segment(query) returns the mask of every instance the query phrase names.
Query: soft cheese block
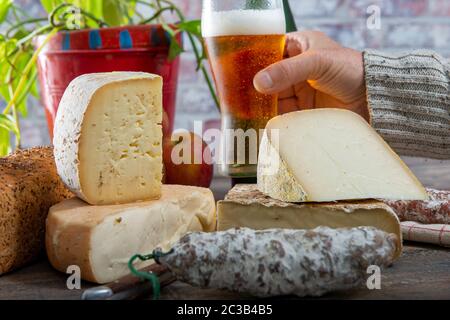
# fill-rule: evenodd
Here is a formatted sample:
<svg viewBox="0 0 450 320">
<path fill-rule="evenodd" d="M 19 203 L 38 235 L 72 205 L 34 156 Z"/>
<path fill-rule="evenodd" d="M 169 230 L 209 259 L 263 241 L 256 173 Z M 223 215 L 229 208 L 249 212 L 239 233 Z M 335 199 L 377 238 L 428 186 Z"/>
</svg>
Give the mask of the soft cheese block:
<svg viewBox="0 0 450 320">
<path fill-rule="evenodd" d="M 202 188 L 182 186 L 171 186 L 167 185 L 162 187 L 162 199 L 132 204 L 103 206 L 91 206 L 76 198 L 71 199 L 54 206 L 50 210 L 46 225 L 46 242 L 47 254 L 51 263 L 58 271 L 66 272 L 67 266 L 76 265 L 81 268 L 81 275 L 84 280 L 102 284 L 112 282 L 130 273 L 127 264 L 134 254 L 148 254 L 158 247 L 167 250 L 177 241 L 188 232 L 201 231 L 210 232 L 216 229 L 216 220 L 215 201 L 211 190 Z M 137 268 L 143 268 L 152 262 L 138 263 Z"/>
<path fill-rule="evenodd" d="M 371 200 L 352 202 L 326 203 L 306 203 L 300 204 L 288 203 L 273 199 L 265 195 L 258 190 L 256 185 L 238 185 L 229 192 L 224 201 L 218 202 L 218 231 L 225 231 L 230 229 L 243 227 L 258 230 L 262 230 L 278 228 L 285 229 L 314 229 L 320 226 L 324 226 L 332 228 L 352 228 L 364 226 L 370 226 L 397 236 L 398 242 L 396 257 L 400 256 L 402 248 L 402 236 L 400 223 L 398 218 L 390 207 L 379 201 Z"/>
<path fill-rule="evenodd" d="M 343 200 L 369 199 L 374 198 L 396 200 L 428 200 L 427 191 L 400 158 L 364 119 L 354 112 L 337 109 L 316 109 L 286 114 L 273 119 L 268 123 L 261 143 L 258 170 L 258 184 L 259 190 L 273 198 L 289 202 L 325 202 Z"/>
<path fill-rule="evenodd" d="M 64 182 L 77 196 L 93 205 L 119 204 L 160 198 L 161 192 L 162 170 L 162 77 L 146 73 L 123 72 L 83 75 L 73 80 L 63 95 L 56 118 L 54 132 L 54 152 L 58 173 Z"/>
</svg>

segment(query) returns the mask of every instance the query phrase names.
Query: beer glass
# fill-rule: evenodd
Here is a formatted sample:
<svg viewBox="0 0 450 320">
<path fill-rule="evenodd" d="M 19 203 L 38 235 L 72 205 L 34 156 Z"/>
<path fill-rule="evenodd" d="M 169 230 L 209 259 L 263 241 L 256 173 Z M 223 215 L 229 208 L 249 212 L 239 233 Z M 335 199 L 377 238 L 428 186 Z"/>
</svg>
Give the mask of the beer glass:
<svg viewBox="0 0 450 320">
<path fill-rule="evenodd" d="M 220 102 L 222 117 L 222 129 L 220 167 L 222 174 L 235 178 L 249 178 L 256 177 L 258 152 L 261 133 L 270 119 L 278 115 L 277 95 L 265 95 L 256 91 L 253 84 L 254 77 L 258 72 L 283 58 L 286 28 L 285 19 L 282 0 L 203 0 L 202 33 Z"/>
</svg>

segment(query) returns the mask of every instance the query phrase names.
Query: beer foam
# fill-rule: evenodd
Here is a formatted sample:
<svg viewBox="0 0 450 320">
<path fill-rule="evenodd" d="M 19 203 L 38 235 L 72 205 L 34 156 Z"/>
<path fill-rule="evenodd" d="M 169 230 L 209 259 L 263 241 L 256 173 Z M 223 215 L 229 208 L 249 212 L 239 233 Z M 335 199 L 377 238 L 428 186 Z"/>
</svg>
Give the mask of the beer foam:
<svg viewBox="0 0 450 320">
<path fill-rule="evenodd" d="M 202 33 L 203 37 L 211 37 L 237 35 L 262 35 L 285 34 L 286 30 L 284 13 L 282 9 L 273 9 L 269 10 L 237 10 L 213 12 L 203 12 L 202 23 Z"/>
</svg>

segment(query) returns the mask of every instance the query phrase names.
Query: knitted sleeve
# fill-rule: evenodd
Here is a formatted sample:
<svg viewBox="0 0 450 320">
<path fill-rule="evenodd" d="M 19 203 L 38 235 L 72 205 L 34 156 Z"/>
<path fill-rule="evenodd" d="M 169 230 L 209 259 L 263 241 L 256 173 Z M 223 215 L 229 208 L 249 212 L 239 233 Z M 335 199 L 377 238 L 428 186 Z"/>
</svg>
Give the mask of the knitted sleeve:
<svg viewBox="0 0 450 320">
<path fill-rule="evenodd" d="M 450 159 L 450 61 L 446 60 L 433 52 L 424 50 L 417 51 L 407 54 L 389 54 L 367 49 L 364 53 L 365 76 L 369 109 L 372 125 L 395 150 L 402 155 L 442 159 Z"/>
</svg>

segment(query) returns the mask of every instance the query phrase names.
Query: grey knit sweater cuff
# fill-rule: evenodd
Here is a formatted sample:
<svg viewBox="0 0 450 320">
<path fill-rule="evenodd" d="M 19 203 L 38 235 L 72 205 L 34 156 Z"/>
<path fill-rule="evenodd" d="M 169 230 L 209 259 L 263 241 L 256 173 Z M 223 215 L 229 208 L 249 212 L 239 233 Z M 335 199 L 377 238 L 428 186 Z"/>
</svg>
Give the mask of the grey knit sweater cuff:
<svg viewBox="0 0 450 320">
<path fill-rule="evenodd" d="M 368 49 L 364 53 L 365 75 L 370 116 L 372 125 L 390 145 L 395 150 L 401 155 L 443 159 L 450 159 L 450 62 L 433 52 L 424 50 L 417 51 L 407 54 L 387 54 Z"/>
</svg>

